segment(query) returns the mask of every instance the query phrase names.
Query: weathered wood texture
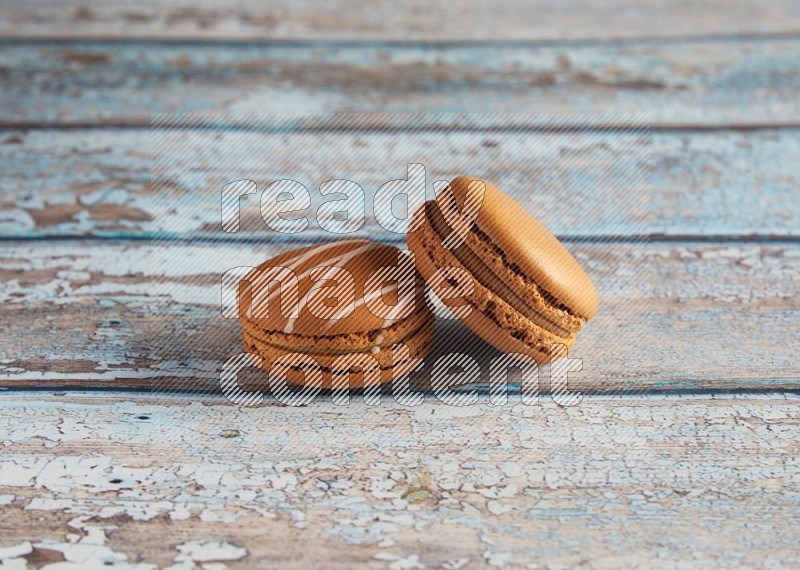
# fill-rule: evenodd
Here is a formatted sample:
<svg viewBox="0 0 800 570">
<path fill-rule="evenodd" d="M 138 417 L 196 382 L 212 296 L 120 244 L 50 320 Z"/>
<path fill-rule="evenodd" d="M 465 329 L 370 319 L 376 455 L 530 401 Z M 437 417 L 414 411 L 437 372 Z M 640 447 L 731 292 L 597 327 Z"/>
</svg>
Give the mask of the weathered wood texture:
<svg viewBox="0 0 800 570">
<path fill-rule="evenodd" d="M 0 429 L 5 447 L 0 461 L 0 564 L 24 559 L 36 566 L 65 559 L 82 567 L 150 568 L 218 562 L 233 568 L 352 568 L 359 564 L 372 568 L 712 567 L 791 568 L 800 564 L 798 513 L 800 506 L 800 402 L 796 395 L 732 397 L 587 398 L 577 407 L 478 404 L 460 409 L 428 401 L 417 407 L 403 407 L 386 398 L 377 406 L 317 403 L 305 408 L 275 407 L 243 409 L 190 398 L 158 401 L 130 394 L 124 401 L 104 395 L 48 396 L 42 393 L 0 398 Z"/>
<path fill-rule="evenodd" d="M 193 44 L 73 42 L 3 43 L 0 47 L 0 67 L 5 81 L 0 100 L 1 125 L 74 124 L 148 125 L 153 112 L 225 111 L 267 113 L 312 113 L 338 111 L 495 111 L 537 113 L 647 113 L 656 127 L 704 126 L 708 127 L 800 125 L 800 39 L 604 43 L 450 45 L 440 46 L 360 44 L 333 45 Z"/>
<path fill-rule="evenodd" d="M 740 0 L 727 1 L 643 0 L 616 5 L 588 0 L 547 1 L 499 0 L 490 3 L 472 0 L 455 5 L 441 0 L 398 4 L 382 0 L 368 5 L 342 0 L 322 4 L 308 0 L 282 0 L 278 2 L 243 0 L 223 6 L 212 0 L 144 0 L 132 4 L 123 0 L 89 3 L 84 0 L 6 0 L 0 19 L 0 37 L 140 38 L 252 40 L 354 40 L 401 41 L 552 40 L 644 38 L 651 39 L 691 36 L 800 34 L 800 11 L 794 1 L 782 0 L 761 4 Z"/>
<path fill-rule="evenodd" d="M 468 163 L 474 174 L 485 176 L 515 195 L 553 231 L 561 235 L 614 236 L 650 233 L 678 236 L 797 236 L 800 225 L 800 202 L 795 198 L 800 181 L 800 130 L 785 129 L 738 132 L 656 132 L 650 138 L 614 133 L 561 134 L 469 132 L 454 134 L 438 132 L 392 132 L 278 134 L 240 133 L 219 134 L 212 131 L 181 131 L 164 138 L 156 170 L 158 187 L 151 187 L 151 133 L 147 130 L 63 130 L 9 131 L 0 136 L 2 194 L 0 200 L 0 235 L 6 237 L 106 235 L 110 236 L 142 234 L 155 225 L 175 235 L 238 238 L 248 234 L 263 240 L 268 229 L 259 216 L 259 194 L 242 198 L 242 233 L 220 235 L 219 189 L 232 179 L 251 178 L 262 188 L 275 179 L 290 178 L 304 182 L 315 197 L 322 182 L 340 176 L 360 183 L 369 196 L 388 179 L 405 178 L 407 162 L 420 162 L 427 166 L 427 184 L 462 172 L 448 169 Z"/>
<path fill-rule="evenodd" d="M 800 329 L 799 167 L 800 145 L 800 4 L 792 2 L 645 0 L 615 6 L 584 0 L 404 4 L 241 0 L 224 8 L 211 0 L 7 1 L 0 14 L 0 406 L 0 567 L 23 568 L 67 561 L 60 568 L 303 568 L 644 567 L 799 567 Z M 583 332 L 571 356 L 582 359 L 584 371 L 571 374 L 570 388 L 605 393 L 564 409 L 543 395 L 538 405 L 480 403 L 461 408 L 444 405 L 428 392 L 421 407 L 402 406 L 388 396 L 368 407 L 355 395 L 350 406 L 334 406 L 326 396 L 307 407 L 236 408 L 218 394 L 109 391 L 163 385 L 213 389 L 221 362 L 240 351 L 239 324 L 219 316 L 220 273 L 235 265 L 253 265 L 288 245 L 266 240 L 251 201 L 243 212 L 243 243 L 219 243 L 219 186 L 233 178 L 299 178 L 311 188 L 339 175 L 374 189 L 415 161 L 429 166 L 429 180 L 452 175 L 438 160 L 446 152 L 450 164 L 487 165 L 479 174 L 503 184 L 559 234 L 584 237 L 567 243 L 598 284 L 602 310 Z M 295 133 L 280 141 L 297 152 L 261 158 L 259 133 L 220 136 L 190 132 L 158 162 L 156 195 L 149 184 L 151 112 L 304 113 L 363 111 L 487 111 L 649 114 L 653 127 L 651 200 L 611 200 L 595 169 L 621 175 L 632 155 L 616 133 L 547 134 L 548 145 L 474 126 L 456 142 L 442 131 L 397 134 L 393 118 L 373 117 L 368 133 Z M 457 325 L 442 324 L 432 358 L 456 349 L 486 361 L 494 355 Z M 157 246 L 145 239 L 164 222 L 179 242 Z M 208 154 L 236 141 L 246 143 L 238 159 Z M 101 393 L 47 393 L 47 388 L 103 387 Z M 351 150 L 358 160 L 332 168 L 331 154 Z M 670 236 L 645 247 L 635 237 L 643 232 Z M 719 395 L 728 390 L 772 391 L 769 395 Z M 537 193 L 524 193 L 522 178 L 534 183 Z M 589 243 L 598 236 L 615 237 L 616 243 Z"/>
<path fill-rule="evenodd" d="M 220 316 L 221 274 L 234 267 L 256 265 L 290 244 L 178 244 L 156 247 L 145 242 L 26 242 L 7 245 L 2 255 L 2 349 L 0 385 L 9 388 L 56 386 L 151 386 L 155 379 L 167 386 L 215 389 L 219 384 L 219 370 L 223 362 L 241 351 L 239 322 Z M 571 375 L 570 385 L 579 390 L 605 392 L 754 389 L 800 389 L 800 377 L 796 349 L 800 341 L 800 330 L 795 326 L 800 312 L 800 253 L 794 245 L 677 243 L 631 244 L 568 243 L 570 249 L 595 280 L 601 300 L 599 313 L 583 330 L 570 356 L 583 360 L 583 371 Z M 497 355 L 455 323 L 445 323 L 420 378 L 421 383 L 443 353 L 459 351 L 474 356 L 482 363 L 484 383 L 488 382 L 488 360 Z M 541 376 L 541 387 L 547 389 L 547 376 Z"/>
</svg>

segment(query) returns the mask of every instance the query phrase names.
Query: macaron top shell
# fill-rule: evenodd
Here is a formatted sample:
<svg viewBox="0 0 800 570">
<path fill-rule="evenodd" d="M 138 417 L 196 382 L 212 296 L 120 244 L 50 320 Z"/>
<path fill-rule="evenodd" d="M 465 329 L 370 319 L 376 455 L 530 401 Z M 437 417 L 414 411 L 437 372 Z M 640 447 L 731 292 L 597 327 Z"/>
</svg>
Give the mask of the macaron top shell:
<svg viewBox="0 0 800 570">
<path fill-rule="evenodd" d="M 532 277 L 541 288 L 579 317 L 589 319 L 596 313 L 598 303 L 596 290 L 591 280 L 574 258 L 554 236 L 520 204 L 490 183 L 474 176 L 460 176 L 451 181 L 450 187 L 459 207 L 462 211 L 469 195 L 476 198 L 479 186 L 470 182 L 483 182 L 485 190 L 482 203 L 475 221 L 478 230 L 487 236 L 505 255 L 509 263 L 516 266 L 524 273 Z"/>
<path fill-rule="evenodd" d="M 424 306 L 423 284 L 414 270 L 412 261 L 403 259 L 404 253 L 395 247 L 362 240 L 350 240 L 300 248 L 279 255 L 263 263 L 240 282 L 239 293 L 239 318 L 254 323 L 261 331 L 278 333 L 283 337 L 290 335 L 317 337 L 331 337 L 391 328 L 393 324 L 406 319 Z M 297 287 L 293 296 L 290 291 L 292 279 L 287 280 L 279 295 L 277 285 L 257 276 L 269 275 L 276 268 L 296 276 Z M 394 270 L 404 275 L 405 283 L 413 283 L 413 299 L 408 288 L 400 285 L 388 275 Z M 382 271 L 387 278 L 373 281 L 385 286 L 375 285 L 367 292 L 370 276 Z M 297 303 L 282 304 L 287 292 Z M 337 269 L 343 269 L 352 277 L 339 273 Z M 374 304 L 382 299 L 383 305 Z"/>
</svg>

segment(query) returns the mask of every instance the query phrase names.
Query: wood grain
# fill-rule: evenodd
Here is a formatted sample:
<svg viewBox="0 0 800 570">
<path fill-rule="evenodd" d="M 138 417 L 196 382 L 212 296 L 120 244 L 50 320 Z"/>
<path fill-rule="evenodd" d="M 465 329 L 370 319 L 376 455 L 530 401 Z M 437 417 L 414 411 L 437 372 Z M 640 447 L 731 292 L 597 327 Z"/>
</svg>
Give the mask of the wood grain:
<svg viewBox="0 0 800 570">
<path fill-rule="evenodd" d="M 767 6 L 741 0 L 727 2 L 675 0 L 640 0 L 617 5 L 580 0 L 558 2 L 510 0 L 500 0 L 490 3 L 471 0 L 454 5 L 441 0 L 398 4 L 384 1 L 372 2 L 367 10 L 358 3 L 339 0 L 322 4 L 306 0 L 284 0 L 266 3 L 255 0 L 242 0 L 223 7 L 212 0 L 144 0 L 132 5 L 122 0 L 89 3 L 84 0 L 7 0 L 0 16 L 0 35 L 7 37 L 80 37 L 110 38 L 129 37 L 163 39 L 267 40 L 448 41 L 515 40 L 557 41 L 591 39 L 613 40 L 631 38 L 653 39 L 691 36 L 800 34 L 800 11 L 790 0 L 771 1 Z"/>
<path fill-rule="evenodd" d="M 553 231 L 561 235 L 626 236 L 648 233 L 676 236 L 750 236 L 797 237 L 800 226 L 800 204 L 795 198 L 800 179 L 800 130 L 764 130 L 741 132 L 655 132 L 650 138 L 612 132 L 562 133 L 524 132 L 437 132 L 279 133 L 194 131 L 170 132 L 161 139 L 156 184 L 151 187 L 151 133 L 147 130 L 58 130 L 12 131 L 0 136 L 3 194 L 0 200 L 0 234 L 5 237 L 66 236 L 93 235 L 111 237 L 145 235 L 157 225 L 175 237 L 200 236 L 218 239 L 266 238 L 267 228 L 259 216 L 259 195 L 243 198 L 241 234 L 220 233 L 219 191 L 230 180 L 250 178 L 262 189 L 271 181 L 287 177 L 304 182 L 319 203 L 319 184 L 340 176 L 360 183 L 369 197 L 387 180 L 405 178 L 407 162 L 420 162 L 427 166 L 427 184 L 468 171 L 486 177 L 514 195 Z"/>
<path fill-rule="evenodd" d="M 144 242 L 115 243 L 70 241 L 38 242 L 7 243 L 2 256 L 3 341 L 0 386 L 11 388 L 57 386 L 151 387 L 155 379 L 166 387 L 217 388 L 221 364 L 241 351 L 239 324 L 220 315 L 220 276 L 236 266 L 254 266 L 291 244 L 180 244 L 157 246 Z M 566 244 L 598 285 L 601 310 L 582 332 L 570 356 L 583 359 L 583 372 L 572 374 L 571 385 L 577 389 L 600 392 L 799 389 L 800 373 L 795 349 L 800 338 L 796 323 L 800 309 L 800 259 L 796 246 L 775 244 L 637 243 L 594 244 L 582 242 Z M 457 324 L 443 321 L 428 365 L 418 379 L 423 385 L 432 365 L 446 352 L 461 352 L 475 356 L 483 366 L 483 381 L 488 383 L 488 361 L 497 355 Z M 543 369 L 542 391 L 549 386 Z"/>
<path fill-rule="evenodd" d="M 800 6 L 797 2 L 646 0 L 614 5 L 578 0 L 559 2 L 373 3 L 240 0 L 224 7 L 210 0 L 108 0 L 7 0 L 0 11 L 0 436 L 0 567 L 157 567 L 414 568 L 520 567 L 533 562 L 546 567 L 800 567 L 797 487 L 800 482 L 799 248 Z M 312 189 L 334 175 L 358 180 L 369 193 L 386 180 L 402 177 L 411 160 L 425 163 L 432 179 L 451 176 L 448 165 L 467 165 L 507 188 L 566 240 L 598 285 L 602 307 L 570 355 L 584 363 L 569 385 L 585 394 L 579 406 L 559 407 L 547 395 L 526 406 L 512 388 L 509 405 L 492 407 L 485 396 L 466 408 L 443 405 L 429 390 L 421 407 L 402 406 L 386 394 L 377 405 L 334 406 L 327 396 L 298 409 L 268 399 L 263 407 L 238 409 L 214 391 L 221 362 L 240 351 L 239 324 L 219 316 L 220 273 L 235 265 L 255 265 L 289 244 L 262 232 L 255 202 L 244 203 L 241 234 L 219 234 L 219 186 L 232 178 L 300 178 Z M 359 133 L 309 128 L 288 115 L 283 133 L 183 131 L 151 161 L 150 113 L 215 111 L 232 115 L 364 111 L 484 111 L 576 114 L 572 125 L 591 127 L 591 113 L 649 114 L 654 132 L 647 154 L 608 128 L 532 135 L 537 119 L 527 119 L 516 134 L 498 132 L 485 117 L 448 134 L 449 119 L 420 132 L 401 132 L 395 115 L 374 115 Z M 442 323 L 426 371 L 443 353 L 458 350 L 478 358 L 485 376 L 460 392 L 486 388 L 487 361 L 497 355 L 456 324 Z M 632 198 L 608 187 L 639 169 L 646 158 L 652 166 L 651 186 Z"/>
<path fill-rule="evenodd" d="M 641 398 L 587 398 L 577 407 L 478 404 L 460 409 L 428 401 L 417 407 L 404 407 L 385 397 L 378 406 L 336 406 L 323 401 L 304 408 L 274 406 L 244 410 L 203 397 L 153 400 L 148 394 L 0 395 L 0 427 L 5 445 L 0 461 L 0 563 L 13 566 L 15 558 L 39 565 L 66 559 L 83 567 L 126 566 L 223 563 L 229 567 L 334 568 L 372 567 L 383 568 L 525 567 L 530 560 L 550 567 L 793 567 L 798 563 L 797 484 L 800 479 L 800 402 L 796 395 Z"/>
<path fill-rule="evenodd" d="M 454 45 L 308 44 L 237 44 L 121 42 L 41 42 L 0 44 L 0 65 L 4 80 L 0 106 L 3 127 L 66 124 L 149 125 L 153 112 L 243 112 L 267 114 L 348 111 L 481 111 L 543 113 L 603 113 L 648 114 L 655 128 L 692 127 L 800 126 L 800 38 L 757 39 L 595 43 Z"/>
</svg>

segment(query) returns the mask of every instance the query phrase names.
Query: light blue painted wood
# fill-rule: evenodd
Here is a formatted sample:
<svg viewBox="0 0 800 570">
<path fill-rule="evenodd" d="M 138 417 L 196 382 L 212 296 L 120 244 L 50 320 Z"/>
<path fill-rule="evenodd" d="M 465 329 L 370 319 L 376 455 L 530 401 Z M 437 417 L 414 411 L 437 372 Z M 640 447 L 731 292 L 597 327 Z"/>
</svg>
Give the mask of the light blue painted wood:
<svg viewBox="0 0 800 570">
<path fill-rule="evenodd" d="M 293 244 L 176 244 L 155 246 L 146 242 L 90 242 L 68 241 L 5 243 L 1 292 L 5 330 L 0 372 L 0 385 L 7 388 L 40 387 L 151 387 L 155 378 L 169 387 L 212 388 L 218 385 L 220 365 L 242 349 L 240 323 L 220 317 L 220 276 L 231 267 L 256 265 Z M 571 387 L 606 393 L 754 390 L 800 390 L 800 370 L 795 349 L 800 339 L 797 283 L 800 278 L 800 258 L 796 245 L 677 242 L 653 244 L 644 249 L 636 244 L 566 244 L 595 282 L 601 304 L 597 314 L 580 333 L 570 356 L 582 359 L 583 371 L 570 375 Z M 440 332 L 426 368 L 447 352 L 460 351 L 479 359 L 484 373 L 496 353 L 457 323 L 439 322 Z"/>
<path fill-rule="evenodd" d="M 67 42 L 0 45 L 0 64 L 8 76 L 0 97 L 0 115 L 4 124 L 69 123 L 148 124 L 152 112 L 230 111 L 264 113 L 316 113 L 326 111 L 495 111 L 537 113 L 612 112 L 649 114 L 655 126 L 800 125 L 800 39 L 766 39 L 601 43 L 523 44 L 505 43 L 440 45 L 388 44 L 183 44 L 132 42 Z"/>
<path fill-rule="evenodd" d="M 513 195 L 554 232 L 563 236 L 594 238 L 634 237 L 645 233 L 670 236 L 796 238 L 800 227 L 800 201 L 796 200 L 800 179 L 800 129 L 774 129 L 740 132 L 658 132 L 641 139 L 618 133 L 557 134 L 470 132 L 459 133 L 370 131 L 358 134 L 285 134 L 178 132 L 163 141 L 171 143 L 160 156 L 161 186 L 151 188 L 150 132 L 146 130 L 84 129 L 7 132 L 0 141 L 0 182 L 6 205 L 0 213 L 0 236 L 8 238 L 62 236 L 147 237 L 156 224 L 170 238 L 230 239 L 239 241 L 273 239 L 259 214 L 259 195 L 242 198 L 242 230 L 235 235 L 220 232 L 219 191 L 227 181 L 253 178 L 261 190 L 271 181 L 287 177 L 302 181 L 319 203 L 318 187 L 326 178 L 345 177 L 361 184 L 369 198 L 383 182 L 405 176 L 408 161 L 427 165 L 427 183 L 464 172 L 452 169 L 459 166 L 486 177 Z M 649 161 L 649 186 L 636 186 L 631 170 L 625 170 L 633 158 Z M 364 230 L 375 237 L 397 241 L 399 236 L 378 232 L 373 222 Z M 615 179 L 630 185 L 631 191 L 613 186 Z M 648 171 L 639 164 L 632 173 Z M 231 152 L 232 143 L 245 145 Z"/>
</svg>

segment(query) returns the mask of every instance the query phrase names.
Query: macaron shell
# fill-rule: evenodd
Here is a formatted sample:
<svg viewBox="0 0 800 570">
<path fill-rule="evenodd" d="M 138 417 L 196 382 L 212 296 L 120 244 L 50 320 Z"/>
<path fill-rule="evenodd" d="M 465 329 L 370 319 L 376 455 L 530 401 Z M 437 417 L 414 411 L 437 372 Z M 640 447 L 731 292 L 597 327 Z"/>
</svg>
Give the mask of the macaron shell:
<svg viewBox="0 0 800 570">
<path fill-rule="evenodd" d="M 413 263 L 406 266 L 400 263 L 402 253 L 397 247 L 361 240 L 349 240 L 296 249 L 277 256 L 260 265 L 255 271 L 242 280 L 239 290 L 239 312 L 241 320 L 254 322 L 262 330 L 302 335 L 324 335 L 331 336 L 366 332 L 384 328 L 408 316 L 408 312 L 424 303 L 424 286 L 418 276 L 414 276 L 414 297 L 412 307 L 398 307 L 399 296 L 397 287 L 392 287 L 390 283 L 382 297 L 388 308 L 385 314 L 375 316 L 365 300 L 365 285 L 370 274 L 385 268 L 410 267 L 413 271 Z M 334 307 L 330 314 L 335 318 L 326 318 L 315 315 L 309 307 L 315 299 L 323 299 L 331 294 L 330 287 L 314 288 L 316 282 L 321 280 L 314 270 L 321 266 L 336 266 L 352 274 L 355 291 L 353 310 L 338 314 L 339 307 Z M 289 269 L 297 278 L 299 312 L 296 319 L 281 310 L 281 296 L 276 293 L 278 288 L 267 289 L 265 282 L 256 280 L 257 272 L 279 267 Z M 255 300 L 259 312 L 255 315 L 250 314 Z M 398 312 L 392 311 L 392 303 L 398 308 Z"/>
<path fill-rule="evenodd" d="M 464 207 L 468 193 L 473 192 L 470 188 L 470 181 L 480 181 L 484 183 L 485 191 L 483 202 L 475 222 L 479 230 L 485 233 L 502 251 L 510 263 L 516 264 L 524 273 L 532 277 L 540 287 L 566 306 L 573 312 L 584 319 L 592 318 L 597 309 L 597 294 L 593 283 L 575 259 L 553 235 L 520 204 L 490 183 L 473 176 L 460 176 L 451 181 L 450 186 L 460 209 Z"/>
</svg>

